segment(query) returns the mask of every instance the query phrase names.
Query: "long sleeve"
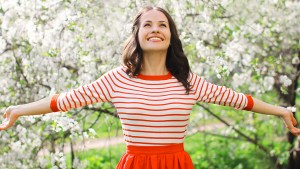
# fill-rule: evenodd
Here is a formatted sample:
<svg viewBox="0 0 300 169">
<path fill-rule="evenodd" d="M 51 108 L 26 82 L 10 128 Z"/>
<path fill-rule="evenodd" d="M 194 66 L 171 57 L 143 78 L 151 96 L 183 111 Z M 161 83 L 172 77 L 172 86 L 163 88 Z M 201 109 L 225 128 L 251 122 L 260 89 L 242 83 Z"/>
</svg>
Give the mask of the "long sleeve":
<svg viewBox="0 0 300 169">
<path fill-rule="evenodd" d="M 68 92 L 54 95 L 51 100 L 50 107 L 53 112 L 62 111 L 67 111 L 72 108 L 76 108 L 99 102 L 105 102 L 110 101 L 114 92 L 111 71 L 105 74 L 95 81 L 89 84 L 73 89 Z"/>
<path fill-rule="evenodd" d="M 228 88 L 224 86 L 219 86 L 208 82 L 199 76 L 195 74 L 191 74 L 191 81 L 192 89 L 193 89 L 195 93 L 195 97 L 197 102 L 201 102 L 212 103 L 225 106 L 229 106 L 234 108 L 236 109 L 251 110 L 253 106 L 253 100 L 251 96 L 250 95 L 246 95 L 242 93 L 238 93 L 229 88 Z"/>
</svg>

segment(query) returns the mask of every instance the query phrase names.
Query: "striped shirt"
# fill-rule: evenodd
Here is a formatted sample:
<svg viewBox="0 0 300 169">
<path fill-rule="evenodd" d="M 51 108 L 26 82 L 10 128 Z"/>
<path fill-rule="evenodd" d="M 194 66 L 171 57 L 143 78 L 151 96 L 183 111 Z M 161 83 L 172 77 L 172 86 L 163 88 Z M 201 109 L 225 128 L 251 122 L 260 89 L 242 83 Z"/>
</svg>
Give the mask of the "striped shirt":
<svg viewBox="0 0 300 169">
<path fill-rule="evenodd" d="M 121 66 L 108 72 L 95 81 L 87 85 L 81 86 L 68 92 L 54 95 L 51 101 L 50 106 L 53 112 L 60 111 L 67 111 L 72 108 L 76 108 L 90 104 L 101 102 L 112 102 L 116 109 L 122 124 L 123 134 L 127 145 L 148 146 L 152 146 L 167 145 L 177 143 L 182 143 L 187 131 L 189 116 L 193 106 L 197 102 L 204 102 L 233 107 L 237 109 L 251 110 L 253 106 L 253 101 L 251 96 L 236 92 L 223 86 L 218 86 L 208 82 L 196 74 L 191 72 L 188 80 L 191 86 L 191 91 L 187 96 L 185 87 L 170 73 L 168 75 L 154 76 L 139 75 L 136 77 L 129 77 L 126 73 L 126 68 Z"/>
</svg>

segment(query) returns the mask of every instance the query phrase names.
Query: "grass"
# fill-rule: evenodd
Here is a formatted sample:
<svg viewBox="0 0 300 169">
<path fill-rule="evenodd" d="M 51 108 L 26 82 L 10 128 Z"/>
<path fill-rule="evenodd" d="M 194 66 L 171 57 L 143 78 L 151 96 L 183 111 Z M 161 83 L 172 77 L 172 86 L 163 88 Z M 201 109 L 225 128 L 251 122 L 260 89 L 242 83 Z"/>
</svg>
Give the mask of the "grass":
<svg viewBox="0 0 300 169">
<path fill-rule="evenodd" d="M 189 136 L 185 140 L 185 149 L 190 155 L 196 168 L 207 169 L 234 169 L 259 169 L 261 168 L 268 169 L 273 167 L 270 161 L 263 152 L 258 149 L 253 145 L 249 143 L 242 141 L 236 140 L 232 140 L 224 138 L 213 137 L 199 133 Z M 120 144 L 111 146 L 101 149 L 93 149 L 85 151 L 80 152 L 76 152 L 76 156 L 81 160 L 88 161 L 86 168 L 87 169 L 99 168 L 104 169 L 113 169 L 117 164 L 119 160 L 124 153 L 126 148 L 125 144 Z M 71 168 L 70 154 L 66 154 L 68 168 Z"/>
<path fill-rule="evenodd" d="M 97 168 L 106 169 L 114 169 L 116 166 L 119 160 L 122 156 L 124 153 L 126 149 L 126 147 L 125 142 L 124 144 L 120 144 L 112 146 L 107 147 L 102 149 L 93 149 L 76 153 L 75 156 L 81 160 L 84 160 L 88 162 L 88 165 L 84 168 L 87 169 L 93 169 Z M 66 155 L 67 161 L 66 159 L 67 164 L 67 168 L 71 168 L 71 156 L 72 155 L 68 154 Z"/>
</svg>

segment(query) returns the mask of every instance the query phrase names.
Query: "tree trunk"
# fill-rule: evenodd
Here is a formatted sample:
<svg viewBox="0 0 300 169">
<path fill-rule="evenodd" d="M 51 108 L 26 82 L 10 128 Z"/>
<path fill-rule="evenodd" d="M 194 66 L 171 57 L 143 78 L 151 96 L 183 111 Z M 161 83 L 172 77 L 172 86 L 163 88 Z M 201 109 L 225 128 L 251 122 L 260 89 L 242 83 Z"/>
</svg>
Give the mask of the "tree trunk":
<svg viewBox="0 0 300 169">
<path fill-rule="evenodd" d="M 70 168 L 74 169 L 75 167 L 74 165 L 73 167 L 75 157 L 74 150 L 73 146 L 72 139 L 70 139 L 70 143 L 71 153 L 71 165 L 72 167 Z"/>
<path fill-rule="evenodd" d="M 275 88 L 279 94 L 280 98 L 283 100 L 284 104 L 283 106 L 287 107 L 288 106 L 295 106 L 296 104 L 296 95 L 297 95 L 296 91 L 298 87 L 298 81 L 300 73 L 300 63 L 297 63 L 299 64 L 293 66 L 295 70 L 295 74 L 290 75 L 291 81 L 292 79 L 292 83 L 287 89 L 287 94 L 283 94 L 281 91 L 281 86 L 279 83 L 275 83 L 274 88 L 275 86 Z M 293 146 L 293 142 L 294 143 L 296 137 L 292 134 L 289 131 L 287 134 L 288 143 L 289 142 L 291 146 L 290 152 L 290 156 L 288 161 L 288 165 L 287 169 L 300 169 L 300 139 L 298 138 L 296 146 Z M 298 57 L 300 61 L 300 51 L 298 51 Z M 295 117 L 295 112 L 293 112 L 293 113 Z"/>
<path fill-rule="evenodd" d="M 288 165 L 287 169 L 299 169 L 300 167 L 300 146 L 299 148 L 300 144 L 300 138 L 298 137 L 297 143 L 298 141 L 297 147 L 292 148 L 291 152 L 290 153 L 289 162 L 288 160 Z"/>
</svg>

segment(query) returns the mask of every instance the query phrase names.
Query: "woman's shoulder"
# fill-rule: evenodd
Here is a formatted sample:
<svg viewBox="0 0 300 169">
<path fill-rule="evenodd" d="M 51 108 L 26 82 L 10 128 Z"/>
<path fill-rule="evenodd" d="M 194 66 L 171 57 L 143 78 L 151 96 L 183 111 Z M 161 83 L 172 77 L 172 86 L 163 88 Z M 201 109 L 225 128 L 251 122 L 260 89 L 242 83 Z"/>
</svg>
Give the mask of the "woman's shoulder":
<svg viewBox="0 0 300 169">
<path fill-rule="evenodd" d="M 117 72 L 122 73 L 126 73 L 127 68 L 123 65 L 122 64 L 120 65 L 119 66 L 114 68 L 109 71 L 111 72 Z"/>
<path fill-rule="evenodd" d="M 196 73 L 195 73 L 191 71 L 189 74 L 188 80 L 189 79 L 190 80 L 196 78 L 201 78 L 201 76 Z"/>
<path fill-rule="evenodd" d="M 126 70 L 128 69 L 123 65 L 118 65 L 120 66 L 111 69 L 107 72 L 103 75 L 117 76 L 120 76 L 127 77 Z"/>
</svg>

